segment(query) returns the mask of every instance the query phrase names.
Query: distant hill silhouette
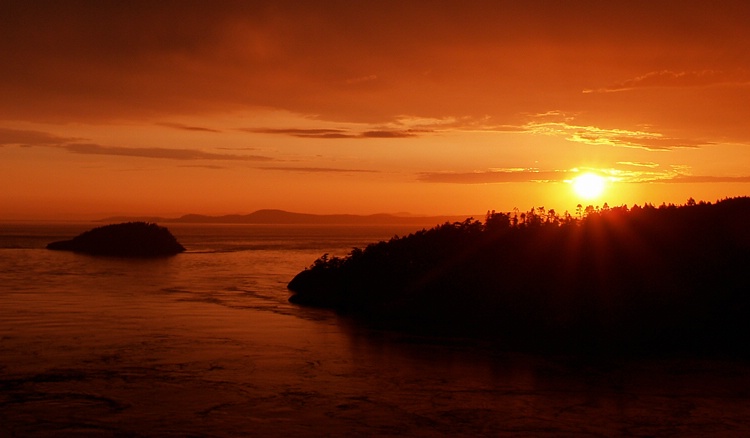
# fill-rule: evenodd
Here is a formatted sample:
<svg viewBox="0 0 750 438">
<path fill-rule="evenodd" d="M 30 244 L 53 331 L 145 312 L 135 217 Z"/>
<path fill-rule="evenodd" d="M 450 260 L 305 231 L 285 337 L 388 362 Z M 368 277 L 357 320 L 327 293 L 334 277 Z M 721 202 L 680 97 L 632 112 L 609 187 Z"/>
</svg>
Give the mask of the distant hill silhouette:
<svg viewBox="0 0 750 438">
<path fill-rule="evenodd" d="M 579 218 L 538 209 L 519 214 L 489 212 L 483 223 L 472 219 L 450 223 L 358 249 L 343 258 L 323 256 L 289 282 L 292 303 L 331 308 L 380 325 L 432 333 L 489 337 L 510 348 L 604 351 L 656 351 L 719 352 L 723 354 L 750 354 L 750 198 L 733 198 L 713 204 L 691 200 L 684 206 L 669 205 L 579 209 Z"/>
<path fill-rule="evenodd" d="M 185 251 L 184 247 L 176 240 L 169 230 L 154 223 L 138 222 L 127 222 L 129 223 L 114 224 L 95 228 L 79 235 L 70 240 L 53 242 L 47 245 L 48 250 L 64 250 L 85 253 L 95 255 L 100 255 L 130 257 L 153 257 L 173 255 Z"/>
<path fill-rule="evenodd" d="M 324 215 L 297 213 L 271 209 L 263 209 L 244 215 L 231 215 L 213 216 L 194 214 L 190 214 L 175 218 L 151 217 L 112 217 L 100 220 L 100 222 L 109 222 L 138 221 L 168 223 L 203 223 L 226 224 L 308 224 L 333 225 L 342 224 L 363 225 L 412 224 L 417 225 L 434 224 L 461 219 L 464 217 L 454 216 L 409 216 L 385 214 L 362 215 L 340 214 Z"/>
</svg>

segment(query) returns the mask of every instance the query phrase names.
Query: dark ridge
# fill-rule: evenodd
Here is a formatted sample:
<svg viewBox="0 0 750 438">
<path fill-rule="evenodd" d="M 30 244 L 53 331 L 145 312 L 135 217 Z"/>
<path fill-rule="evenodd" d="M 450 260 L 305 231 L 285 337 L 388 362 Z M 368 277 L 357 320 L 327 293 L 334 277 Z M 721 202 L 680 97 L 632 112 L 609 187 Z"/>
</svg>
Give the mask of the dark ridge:
<svg viewBox="0 0 750 438">
<path fill-rule="evenodd" d="M 100 255 L 130 257 L 156 257 L 174 255 L 186 250 L 166 228 L 153 223 L 139 222 L 129 222 L 127 223 L 115 224 L 98 227 L 83 233 L 70 240 L 53 242 L 47 245 L 48 250 L 64 250 L 85 253 L 95 255 Z"/>
<path fill-rule="evenodd" d="M 472 219 L 447 224 L 353 250 L 345 258 L 323 256 L 289 282 L 292 303 L 330 308 L 378 325 L 433 334 L 480 336 L 495 339 L 509 348 L 521 349 L 600 352 L 674 352 L 750 355 L 750 197 L 723 200 L 714 204 L 690 200 L 686 206 L 669 205 L 579 209 L 575 217 L 538 209 L 519 214 L 489 212 L 484 223 Z"/>
</svg>

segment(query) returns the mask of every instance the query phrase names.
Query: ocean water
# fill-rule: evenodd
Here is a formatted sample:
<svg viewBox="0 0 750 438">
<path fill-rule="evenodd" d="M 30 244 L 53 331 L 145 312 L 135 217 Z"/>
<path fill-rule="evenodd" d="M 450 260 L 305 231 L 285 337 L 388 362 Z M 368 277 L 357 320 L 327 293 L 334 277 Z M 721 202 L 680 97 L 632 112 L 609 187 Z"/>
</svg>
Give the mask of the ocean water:
<svg viewBox="0 0 750 438">
<path fill-rule="evenodd" d="M 417 230 L 412 226 L 328 226 L 168 225 L 188 252 L 164 259 L 140 260 L 89 256 L 43 249 L 48 242 L 72 237 L 99 224 L 81 223 L 0 223 L 0 437 L 113 436 L 121 437 L 362 436 L 750 436 L 750 366 L 744 361 L 684 358 L 620 359 L 616 358 L 546 357 L 504 351 L 502 347 L 468 339 L 442 339 L 375 330 L 326 310 L 301 308 L 288 303 L 287 281 L 324 253 L 343 256 L 352 248 Z"/>
</svg>

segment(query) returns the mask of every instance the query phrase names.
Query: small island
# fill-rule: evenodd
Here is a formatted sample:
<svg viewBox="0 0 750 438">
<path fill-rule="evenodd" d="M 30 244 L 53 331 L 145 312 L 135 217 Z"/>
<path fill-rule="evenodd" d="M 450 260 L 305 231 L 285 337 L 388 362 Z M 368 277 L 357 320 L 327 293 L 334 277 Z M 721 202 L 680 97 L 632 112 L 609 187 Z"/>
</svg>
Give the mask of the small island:
<svg viewBox="0 0 750 438">
<path fill-rule="evenodd" d="M 750 197 L 725 199 L 714 204 L 690 200 L 683 206 L 579 207 L 573 216 L 535 207 L 525 213 L 488 213 L 483 223 L 472 219 L 443 225 L 353 250 L 345 257 L 322 256 L 288 283 L 292 303 L 333 309 L 379 326 L 441 335 L 476 336 L 494 339 L 508 348 L 563 351 L 666 352 L 750 354 Z"/>
<path fill-rule="evenodd" d="M 59 241 L 48 244 L 47 248 L 53 250 L 63 250 L 97 255 L 144 258 L 149 257 L 157 257 L 174 255 L 186 250 L 167 229 L 154 223 L 140 222 L 129 222 L 127 223 L 113 224 L 95 228 L 85 232 L 70 240 Z"/>
</svg>

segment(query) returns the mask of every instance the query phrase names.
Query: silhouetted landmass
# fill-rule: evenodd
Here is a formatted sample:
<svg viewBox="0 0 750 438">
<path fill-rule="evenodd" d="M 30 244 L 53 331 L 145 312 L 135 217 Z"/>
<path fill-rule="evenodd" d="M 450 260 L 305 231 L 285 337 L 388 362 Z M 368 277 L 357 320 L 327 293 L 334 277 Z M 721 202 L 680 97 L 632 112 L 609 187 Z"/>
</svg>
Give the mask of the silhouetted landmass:
<svg viewBox="0 0 750 438">
<path fill-rule="evenodd" d="M 342 224 L 363 225 L 396 224 L 412 224 L 416 225 L 435 224 L 447 221 L 459 220 L 458 216 L 403 216 L 387 214 L 361 215 L 340 214 L 324 215 L 297 213 L 280 210 L 265 209 L 244 215 L 234 215 L 212 216 L 193 214 L 184 215 L 178 218 L 167 218 L 155 217 L 141 218 L 113 217 L 101 220 L 104 222 L 127 221 L 135 220 L 166 223 L 202 223 L 225 224 L 296 224 L 331 225 Z"/>
<path fill-rule="evenodd" d="M 185 249 L 166 228 L 153 223 L 139 222 L 129 222 L 98 227 L 83 233 L 70 240 L 53 242 L 47 245 L 48 250 L 65 250 L 96 255 L 131 257 L 153 257 L 173 255 L 185 251 Z"/>
<path fill-rule="evenodd" d="M 575 217 L 537 208 L 522 214 L 489 212 L 484 223 L 472 219 L 447 224 L 353 250 L 345 258 L 323 256 L 289 282 L 292 303 L 330 308 L 382 325 L 445 335 L 476 335 L 496 339 L 509 348 L 625 352 L 653 352 L 657 351 L 750 354 L 750 198 L 727 199 L 713 204 L 690 200 L 686 206 L 594 208 L 579 209 Z"/>
</svg>

